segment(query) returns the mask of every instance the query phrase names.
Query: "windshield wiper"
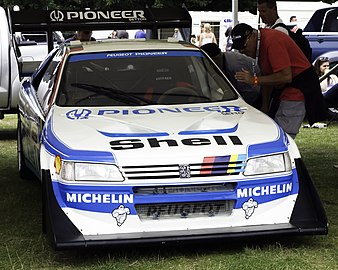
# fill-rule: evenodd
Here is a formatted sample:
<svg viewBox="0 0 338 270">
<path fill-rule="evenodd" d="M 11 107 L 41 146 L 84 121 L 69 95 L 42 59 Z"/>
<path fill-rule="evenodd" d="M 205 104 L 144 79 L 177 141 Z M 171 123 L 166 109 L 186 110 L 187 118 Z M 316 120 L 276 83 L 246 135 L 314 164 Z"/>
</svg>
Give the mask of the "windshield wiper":
<svg viewBox="0 0 338 270">
<path fill-rule="evenodd" d="M 81 88 L 94 93 L 77 101 L 77 103 L 90 98 L 94 96 L 100 95 L 104 95 L 116 100 L 123 102 L 128 105 L 146 105 L 153 104 L 148 100 L 134 95 L 117 89 L 106 87 L 88 84 L 76 83 L 72 83 L 71 86 Z"/>
</svg>

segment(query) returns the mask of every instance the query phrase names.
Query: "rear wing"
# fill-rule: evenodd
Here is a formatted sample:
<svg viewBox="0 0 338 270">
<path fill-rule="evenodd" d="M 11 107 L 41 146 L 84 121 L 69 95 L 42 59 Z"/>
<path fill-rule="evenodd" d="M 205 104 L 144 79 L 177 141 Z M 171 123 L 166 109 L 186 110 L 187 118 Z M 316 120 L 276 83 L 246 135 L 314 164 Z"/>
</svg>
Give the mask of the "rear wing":
<svg viewBox="0 0 338 270">
<path fill-rule="evenodd" d="M 151 8 L 147 7 L 143 9 L 115 10 L 47 10 L 49 11 L 33 10 L 10 11 L 10 15 L 13 32 L 34 31 L 45 31 L 47 34 L 48 52 L 53 49 L 53 31 L 95 30 L 116 30 L 139 29 L 147 29 L 147 37 L 154 39 L 158 39 L 160 35 L 160 29 L 167 28 L 180 28 L 182 37 L 185 41 L 189 41 L 191 33 L 192 21 L 191 17 L 187 9 L 183 6 L 182 8 Z"/>
</svg>

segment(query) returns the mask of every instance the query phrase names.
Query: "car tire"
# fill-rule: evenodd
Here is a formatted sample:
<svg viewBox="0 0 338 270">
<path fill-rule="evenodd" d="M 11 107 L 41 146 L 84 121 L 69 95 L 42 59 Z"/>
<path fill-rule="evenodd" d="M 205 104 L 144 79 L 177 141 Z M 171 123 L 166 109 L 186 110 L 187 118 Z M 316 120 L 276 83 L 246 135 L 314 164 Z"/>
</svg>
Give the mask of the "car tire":
<svg viewBox="0 0 338 270">
<path fill-rule="evenodd" d="M 47 211 L 48 207 L 45 205 L 48 203 L 47 198 L 46 192 L 47 194 L 46 185 L 46 180 L 42 178 L 42 189 L 41 187 L 42 193 L 41 191 L 42 195 L 41 199 L 42 207 L 42 231 L 45 235 L 47 232 L 47 226 L 48 228 L 47 220 L 49 220 L 49 214 Z"/>
<path fill-rule="evenodd" d="M 41 183 L 42 185 L 42 216 L 42 231 L 46 236 L 46 238 L 55 251 L 56 249 L 56 239 L 52 224 L 51 211 L 51 206 L 51 201 L 53 196 L 54 195 L 50 194 L 50 189 L 49 185 L 51 185 L 52 184 L 47 181 L 51 181 L 45 176 L 50 172 L 42 171 Z"/>
<path fill-rule="evenodd" d="M 17 154 L 18 166 L 19 176 L 23 179 L 30 180 L 28 179 L 33 179 L 35 178 L 33 174 L 26 165 L 25 158 L 22 147 L 22 142 L 21 127 L 21 123 L 20 118 L 18 115 L 17 134 Z"/>
</svg>

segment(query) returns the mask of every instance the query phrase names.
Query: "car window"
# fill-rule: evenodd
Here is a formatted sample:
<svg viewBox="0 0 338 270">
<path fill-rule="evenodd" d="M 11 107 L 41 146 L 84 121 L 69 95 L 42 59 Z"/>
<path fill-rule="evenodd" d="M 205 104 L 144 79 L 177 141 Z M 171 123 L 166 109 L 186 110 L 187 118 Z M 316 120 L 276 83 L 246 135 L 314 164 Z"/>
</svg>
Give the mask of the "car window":
<svg viewBox="0 0 338 270">
<path fill-rule="evenodd" d="M 152 104 L 177 104 L 211 102 L 233 99 L 237 98 L 237 94 L 227 82 L 221 73 L 217 73 L 209 61 L 201 52 L 195 51 L 143 51 L 139 52 L 119 52 L 73 55 L 69 57 L 65 67 L 56 103 L 61 106 L 136 106 Z"/>
<path fill-rule="evenodd" d="M 33 87 L 36 89 L 38 89 L 40 83 L 43 77 L 46 70 L 56 54 L 59 53 L 60 53 L 61 50 L 55 49 L 51 51 L 41 63 L 38 68 L 37 68 L 33 74 L 31 79 Z"/>
<path fill-rule="evenodd" d="M 337 9 L 333 9 L 331 10 L 330 10 L 326 13 L 322 31 L 325 32 L 337 32 L 338 30 L 338 11 Z"/>
<path fill-rule="evenodd" d="M 39 85 L 37 89 L 37 97 L 41 105 L 43 108 L 45 112 L 48 106 L 48 100 L 53 89 L 56 79 L 57 74 L 61 59 L 60 54 L 58 51 L 52 60 L 46 67 Z"/>
<path fill-rule="evenodd" d="M 334 61 L 330 62 L 330 70 L 336 66 L 338 65 L 338 60 L 336 61 Z M 338 76 L 338 68 L 336 68 L 334 72 L 334 74 Z"/>
</svg>

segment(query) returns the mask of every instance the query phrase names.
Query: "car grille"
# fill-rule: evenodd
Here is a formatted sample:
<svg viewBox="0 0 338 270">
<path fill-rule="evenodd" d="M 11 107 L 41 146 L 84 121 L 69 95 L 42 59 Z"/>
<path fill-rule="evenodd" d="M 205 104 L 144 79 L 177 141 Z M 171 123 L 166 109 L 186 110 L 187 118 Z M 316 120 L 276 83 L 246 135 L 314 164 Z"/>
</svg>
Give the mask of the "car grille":
<svg viewBox="0 0 338 270">
<path fill-rule="evenodd" d="M 174 195 L 203 193 L 214 192 L 233 192 L 236 187 L 236 183 L 226 183 L 222 184 L 188 185 L 174 185 L 162 186 L 140 187 L 134 187 L 133 192 L 135 196 L 150 195 L 161 195 L 165 194 Z"/>
<path fill-rule="evenodd" d="M 139 217 L 142 221 L 169 219 L 195 218 L 202 217 L 228 216 L 231 215 L 235 202 L 235 200 L 226 200 L 224 201 L 215 201 L 193 202 L 168 203 L 154 204 L 141 204 L 135 205 L 136 210 Z"/>
<path fill-rule="evenodd" d="M 191 164 L 172 164 L 160 165 L 138 166 L 123 166 L 122 170 L 126 178 L 132 180 L 158 179 L 181 178 L 207 177 L 214 176 L 218 176 L 237 175 L 244 171 L 245 165 L 245 160 L 235 160 L 237 161 L 217 162 L 207 162 Z"/>
</svg>

